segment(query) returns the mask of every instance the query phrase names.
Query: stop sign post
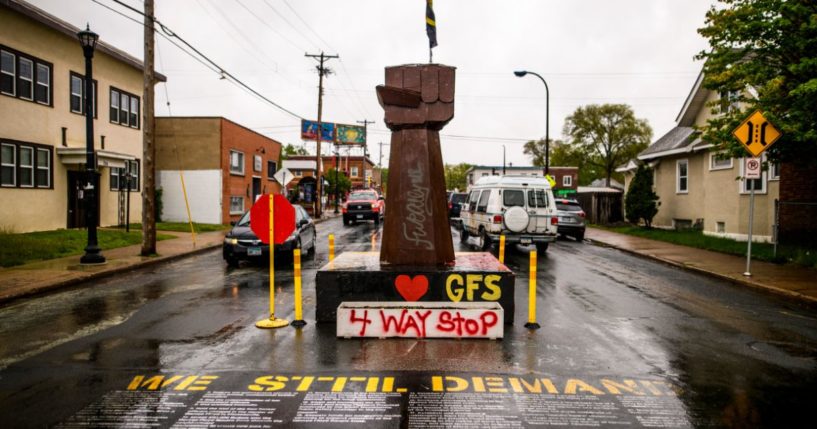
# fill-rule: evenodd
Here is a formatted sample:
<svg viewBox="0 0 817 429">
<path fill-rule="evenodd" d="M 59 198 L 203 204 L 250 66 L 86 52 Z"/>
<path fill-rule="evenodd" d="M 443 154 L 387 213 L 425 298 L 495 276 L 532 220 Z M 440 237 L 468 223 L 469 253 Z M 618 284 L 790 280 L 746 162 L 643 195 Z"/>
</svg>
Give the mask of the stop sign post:
<svg viewBox="0 0 817 429">
<path fill-rule="evenodd" d="M 261 241 L 269 245 L 270 269 L 269 275 L 270 281 L 270 317 L 256 323 L 257 328 L 278 328 L 290 324 L 287 320 L 275 318 L 274 313 L 275 300 L 274 295 L 274 250 L 275 244 L 283 244 L 295 229 L 295 209 L 284 196 L 277 194 L 264 194 L 255 202 L 250 211 L 250 225 L 252 230 Z"/>
</svg>

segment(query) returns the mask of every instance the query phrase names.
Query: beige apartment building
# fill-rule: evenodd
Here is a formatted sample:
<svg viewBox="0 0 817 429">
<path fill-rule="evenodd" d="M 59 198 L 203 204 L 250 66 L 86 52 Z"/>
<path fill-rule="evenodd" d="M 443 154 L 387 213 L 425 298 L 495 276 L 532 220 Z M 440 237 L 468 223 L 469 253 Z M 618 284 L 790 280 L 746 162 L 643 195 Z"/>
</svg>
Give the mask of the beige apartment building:
<svg viewBox="0 0 817 429">
<path fill-rule="evenodd" d="M 723 100 L 720 94 L 702 87 L 703 75 L 701 72 L 676 119 L 677 126 L 653 143 L 637 156 L 638 161 L 650 166 L 654 173 L 654 188 L 660 199 L 659 211 L 653 221 L 654 226 L 662 228 L 701 228 L 704 234 L 731 238 L 744 241 L 748 238 L 750 182 L 743 180 L 743 158 L 736 159 L 725 157 L 712 149 L 712 145 L 702 139 L 694 127 L 703 125 L 713 116 L 711 103 L 720 101 L 721 109 L 730 109 L 736 107 L 725 94 Z M 779 197 L 780 171 L 779 165 L 771 165 L 759 180 L 754 180 L 755 192 L 753 241 L 771 241 L 773 233 L 775 199 Z M 625 189 L 629 187 L 635 172 L 636 162 L 631 162 L 617 170 L 625 173 Z"/>
<path fill-rule="evenodd" d="M 94 104 L 94 145 L 100 177 L 97 188 L 100 226 L 124 223 L 127 192 L 126 172 L 132 176 L 130 187 L 130 222 L 138 222 L 141 217 L 142 163 L 142 63 L 132 56 L 104 43 L 105 35 L 101 35 L 93 60 L 94 85 L 90 91 L 84 90 L 85 62 L 82 49 L 76 35 L 79 29 L 27 3 L 17 0 L 0 0 L 0 119 L 0 173 L 0 228 L 22 232 L 81 227 L 85 225 L 83 200 L 86 136 L 84 101 L 90 92 Z M 165 77 L 157 74 L 158 79 L 164 81 Z"/>
</svg>

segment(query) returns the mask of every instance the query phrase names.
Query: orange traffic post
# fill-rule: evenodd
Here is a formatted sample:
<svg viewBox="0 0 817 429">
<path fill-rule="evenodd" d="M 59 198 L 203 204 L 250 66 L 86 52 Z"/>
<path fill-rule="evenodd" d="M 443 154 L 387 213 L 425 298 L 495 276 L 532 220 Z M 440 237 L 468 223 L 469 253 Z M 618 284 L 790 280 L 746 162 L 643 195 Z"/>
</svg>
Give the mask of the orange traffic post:
<svg viewBox="0 0 817 429">
<path fill-rule="evenodd" d="M 505 244 L 505 235 L 503 234 L 504 235 L 500 235 L 499 248 L 499 262 L 504 265 Z"/>
<path fill-rule="evenodd" d="M 284 319 L 278 319 L 274 317 L 275 309 L 274 282 L 274 248 L 275 244 L 274 225 L 274 194 L 269 194 L 269 270 L 270 298 L 270 314 L 269 318 L 260 321 L 256 323 L 256 327 L 268 329 L 271 328 L 278 328 L 286 326 L 290 323 Z"/>
<path fill-rule="evenodd" d="M 535 330 L 540 328 L 540 326 L 536 321 L 536 283 L 537 261 L 537 254 L 536 250 L 532 250 L 530 253 L 529 282 L 529 314 L 528 321 L 524 326 L 529 329 Z"/>
<path fill-rule="evenodd" d="M 333 262 L 335 254 L 335 245 L 334 234 L 330 234 L 328 235 L 329 249 L 329 262 Z"/>
<path fill-rule="evenodd" d="M 293 255 L 294 295 L 295 319 L 291 323 L 292 326 L 299 328 L 305 326 L 307 323 L 303 320 L 302 301 L 301 263 L 301 253 L 300 249 L 293 249 Z"/>
</svg>

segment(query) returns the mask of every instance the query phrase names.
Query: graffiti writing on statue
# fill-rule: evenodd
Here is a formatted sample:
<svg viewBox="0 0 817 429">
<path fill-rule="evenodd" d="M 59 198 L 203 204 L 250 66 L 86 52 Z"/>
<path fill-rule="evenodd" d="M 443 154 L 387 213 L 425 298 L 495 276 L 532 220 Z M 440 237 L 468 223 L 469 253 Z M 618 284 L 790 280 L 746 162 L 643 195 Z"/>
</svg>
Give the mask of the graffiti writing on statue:
<svg viewBox="0 0 817 429">
<path fill-rule="evenodd" d="M 410 186 L 406 196 L 407 200 L 406 207 L 408 214 L 402 224 L 403 237 L 417 246 L 429 250 L 434 250 L 433 242 L 427 239 L 426 223 L 431 215 L 430 206 L 428 202 L 430 191 L 430 187 L 424 186 L 423 187 L 425 176 L 422 166 L 408 170 L 408 174 L 410 179 Z"/>
<path fill-rule="evenodd" d="M 501 297 L 501 289 L 499 284 L 502 276 L 496 275 L 468 274 L 464 275 L 460 274 L 451 274 L 446 279 L 445 287 L 448 299 L 454 302 L 467 301 L 498 301 Z"/>
<path fill-rule="evenodd" d="M 338 328 L 340 336 L 371 337 L 400 337 L 423 338 L 453 337 L 476 338 L 498 338 L 502 337 L 501 315 L 495 310 L 411 309 L 407 308 L 367 309 L 348 309 L 340 308 L 338 316 Z"/>
</svg>

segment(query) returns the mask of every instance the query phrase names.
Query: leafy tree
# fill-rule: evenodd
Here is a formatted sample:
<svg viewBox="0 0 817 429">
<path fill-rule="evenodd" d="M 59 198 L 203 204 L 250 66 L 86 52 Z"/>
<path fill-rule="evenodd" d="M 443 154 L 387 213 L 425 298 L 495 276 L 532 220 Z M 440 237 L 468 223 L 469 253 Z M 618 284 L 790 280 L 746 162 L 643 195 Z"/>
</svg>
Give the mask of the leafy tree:
<svg viewBox="0 0 817 429">
<path fill-rule="evenodd" d="M 305 148 L 301 146 L 297 146 L 290 144 L 286 144 L 282 149 L 281 156 L 281 160 L 284 160 L 291 156 L 303 155 L 307 155 L 309 154 Z"/>
<path fill-rule="evenodd" d="M 594 180 L 605 177 L 603 169 L 589 163 L 585 155 L 570 145 L 561 140 L 551 140 L 550 147 L 550 162 L 551 166 L 573 166 L 578 167 L 578 184 L 581 186 L 589 185 Z M 533 165 L 543 167 L 545 163 L 545 143 L 543 138 L 539 140 L 527 142 L 524 146 L 523 152 L 527 155 L 531 156 Z M 622 178 L 616 177 L 618 181 Z"/>
<path fill-rule="evenodd" d="M 658 211 L 659 202 L 658 201 L 659 197 L 653 190 L 653 174 L 651 169 L 644 164 L 640 164 L 637 169 L 633 180 L 630 184 L 628 191 L 625 198 L 625 207 L 626 217 L 629 222 L 636 224 L 642 219 L 647 228 L 651 228 L 652 220 Z"/>
<path fill-rule="evenodd" d="M 446 189 L 450 190 L 457 189 L 463 192 L 467 187 L 466 173 L 473 165 L 465 163 L 461 163 L 459 164 L 445 164 L 445 177 Z"/>
<path fill-rule="evenodd" d="M 734 93 L 741 108 L 720 112 L 703 127 L 704 139 L 735 156 L 745 156 L 746 152 L 730 133 L 753 111 L 759 109 L 783 133 L 780 139 L 768 152 L 773 160 L 799 160 L 813 163 L 817 158 L 817 53 L 817 3 L 813 0 L 719 0 L 720 5 L 712 6 L 706 15 L 705 26 L 697 31 L 709 41 L 710 48 L 699 53 L 696 58 L 704 60 L 704 87 L 723 93 Z"/>
<path fill-rule="evenodd" d="M 630 106 L 623 104 L 606 104 L 602 105 L 590 105 L 578 108 L 566 120 L 563 132 L 567 139 L 567 143 L 585 159 L 588 166 L 600 169 L 608 187 L 616 167 L 632 159 L 649 145 L 652 135 L 652 131 L 646 120 L 636 118 Z"/>
<path fill-rule="evenodd" d="M 387 191 L 387 189 L 389 174 L 389 169 L 387 168 L 381 168 L 381 184 L 383 191 L 384 195 Z"/>
<path fill-rule="evenodd" d="M 336 190 L 335 185 L 336 175 L 337 177 L 338 188 L 337 190 L 341 196 L 346 194 L 352 187 L 351 180 L 342 172 L 338 172 L 335 168 L 331 168 L 324 173 L 324 177 L 329 183 L 324 190 L 330 198 L 333 198 Z"/>
</svg>

